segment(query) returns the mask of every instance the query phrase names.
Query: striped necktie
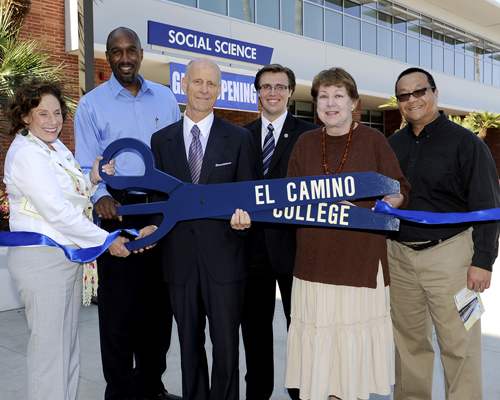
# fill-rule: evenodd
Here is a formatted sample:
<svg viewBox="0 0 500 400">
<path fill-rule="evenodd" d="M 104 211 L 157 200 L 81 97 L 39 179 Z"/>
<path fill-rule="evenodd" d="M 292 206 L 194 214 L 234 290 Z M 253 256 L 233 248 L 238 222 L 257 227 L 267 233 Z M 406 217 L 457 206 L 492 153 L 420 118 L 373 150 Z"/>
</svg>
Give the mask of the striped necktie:
<svg viewBox="0 0 500 400">
<path fill-rule="evenodd" d="M 266 178 L 268 173 L 273 153 L 275 149 L 275 145 L 273 133 L 274 129 L 273 125 L 269 123 L 268 128 L 268 132 L 266 136 L 264 141 L 263 152 L 263 166 L 264 178 Z"/>
<path fill-rule="evenodd" d="M 192 183 L 197 184 L 199 183 L 200 176 L 203 159 L 203 152 L 202 147 L 199 136 L 201 132 L 198 126 L 194 125 L 191 130 L 193 138 L 189 148 L 189 152 L 188 159 L 189 168 L 192 180 Z"/>
</svg>

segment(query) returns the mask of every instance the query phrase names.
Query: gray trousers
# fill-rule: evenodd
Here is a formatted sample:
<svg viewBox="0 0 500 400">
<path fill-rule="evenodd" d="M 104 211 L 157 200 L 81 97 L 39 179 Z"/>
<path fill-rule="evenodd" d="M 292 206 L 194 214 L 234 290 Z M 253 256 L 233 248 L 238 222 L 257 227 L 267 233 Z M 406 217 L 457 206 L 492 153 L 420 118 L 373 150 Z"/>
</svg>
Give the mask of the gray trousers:
<svg viewBox="0 0 500 400">
<path fill-rule="evenodd" d="M 68 260 L 61 249 L 44 246 L 42 247 L 25 247 L 9 248 L 7 255 L 7 265 L 10 273 L 17 286 L 22 300 L 26 306 L 26 316 L 31 333 L 28 345 L 27 358 L 28 382 L 28 400 L 76 400 L 80 366 L 79 361 L 78 324 L 80 308 L 82 303 L 82 265 Z"/>
</svg>

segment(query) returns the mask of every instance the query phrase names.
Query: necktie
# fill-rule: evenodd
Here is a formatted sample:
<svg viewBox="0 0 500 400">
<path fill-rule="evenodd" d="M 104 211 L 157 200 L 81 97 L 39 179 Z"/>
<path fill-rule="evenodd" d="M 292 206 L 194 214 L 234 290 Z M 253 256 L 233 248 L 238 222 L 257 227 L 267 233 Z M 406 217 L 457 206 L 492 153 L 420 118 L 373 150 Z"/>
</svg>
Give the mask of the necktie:
<svg viewBox="0 0 500 400">
<path fill-rule="evenodd" d="M 188 159 L 189 168 L 192 180 L 192 183 L 197 184 L 199 183 L 200 176 L 203 158 L 202 146 L 199 138 L 200 134 L 200 130 L 198 126 L 194 125 L 191 130 L 191 134 L 193 135 L 193 138 L 189 148 L 189 152 Z"/>
<path fill-rule="evenodd" d="M 266 136 L 264 141 L 263 152 L 263 164 L 264 178 L 266 178 L 268 173 L 273 153 L 275 148 L 275 144 L 273 134 L 274 128 L 272 124 L 268 124 L 268 132 Z"/>
</svg>

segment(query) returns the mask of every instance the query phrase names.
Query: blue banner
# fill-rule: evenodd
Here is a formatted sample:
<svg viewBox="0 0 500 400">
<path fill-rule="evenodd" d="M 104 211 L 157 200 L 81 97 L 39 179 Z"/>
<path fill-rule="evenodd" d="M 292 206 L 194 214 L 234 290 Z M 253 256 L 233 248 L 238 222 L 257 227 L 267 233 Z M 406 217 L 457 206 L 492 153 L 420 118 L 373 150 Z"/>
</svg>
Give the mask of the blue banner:
<svg viewBox="0 0 500 400">
<path fill-rule="evenodd" d="M 170 48 L 207 55 L 261 65 L 266 65 L 271 63 L 273 48 L 206 33 L 166 24 L 153 21 L 148 21 L 148 44 Z"/>
<path fill-rule="evenodd" d="M 220 95 L 215 103 L 215 107 L 230 109 L 258 112 L 258 96 L 254 86 L 254 77 L 223 72 L 221 73 L 221 90 Z M 182 90 L 181 81 L 185 74 L 186 65 L 170 62 L 170 75 L 171 89 L 179 103 L 186 104 L 186 95 Z"/>
</svg>

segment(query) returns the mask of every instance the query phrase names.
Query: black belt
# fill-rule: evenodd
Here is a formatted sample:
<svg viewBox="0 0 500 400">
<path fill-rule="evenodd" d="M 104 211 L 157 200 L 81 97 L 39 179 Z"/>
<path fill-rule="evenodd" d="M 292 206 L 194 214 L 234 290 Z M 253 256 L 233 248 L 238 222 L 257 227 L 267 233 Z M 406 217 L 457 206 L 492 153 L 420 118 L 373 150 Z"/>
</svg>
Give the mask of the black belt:
<svg viewBox="0 0 500 400">
<path fill-rule="evenodd" d="M 416 251 L 419 251 L 424 250 L 428 248 L 433 247 L 449 239 L 450 238 L 444 238 L 446 239 L 442 239 L 430 241 L 422 243 L 412 243 L 398 242 Z"/>
</svg>

